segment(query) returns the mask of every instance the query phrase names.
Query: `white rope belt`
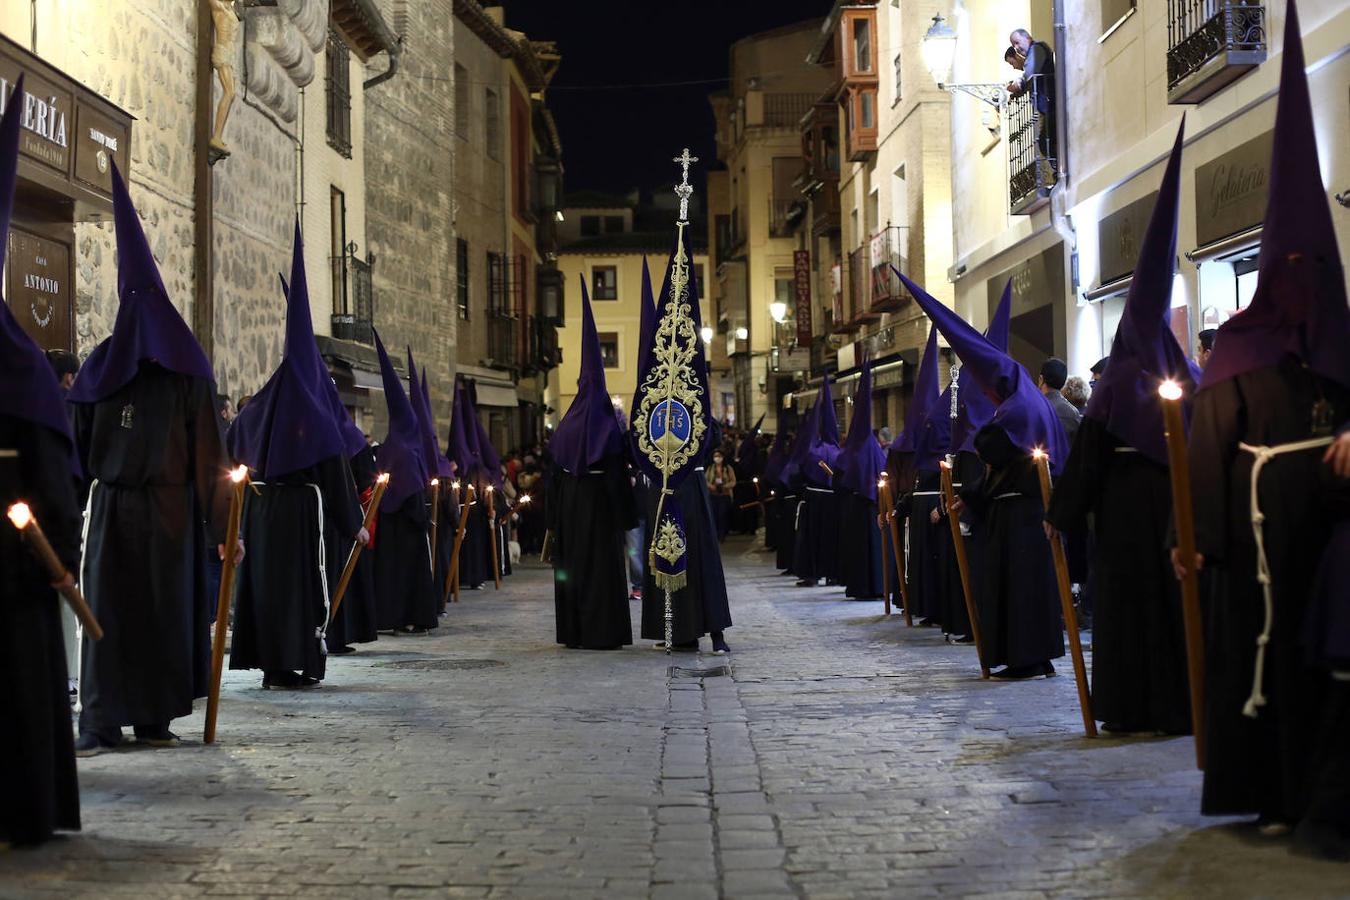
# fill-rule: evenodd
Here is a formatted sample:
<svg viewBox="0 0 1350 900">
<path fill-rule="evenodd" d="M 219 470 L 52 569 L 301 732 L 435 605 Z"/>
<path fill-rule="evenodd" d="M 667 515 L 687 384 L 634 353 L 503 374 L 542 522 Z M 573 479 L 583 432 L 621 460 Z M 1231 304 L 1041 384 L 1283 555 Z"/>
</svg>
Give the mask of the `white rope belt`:
<svg viewBox="0 0 1350 900">
<path fill-rule="evenodd" d="M 1257 579 L 1262 588 L 1264 605 L 1264 628 L 1256 640 L 1257 648 L 1252 691 L 1243 708 L 1243 715 L 1253 718 L 1257 717 L 1259 708 L 1266 705 L 1267 699 L 1263 691 L 1265 657 L 1273 627 L 1274 612 L 1270 570 L 1264 542 L 1264 516 L 1259 504 L 1259 479 L 1264 466 L 1276 456 L 1329 446 L 1334 440 L 1332 435 L 1272 446 L 1250 445 L 1244 442 L 1239 443 L 1240 449 L 1253 455 L 1254 459 L 1250 480 L 1250 506 L 1252 527 L 1257 556 Z"/>
<path fill-rule="evenodd" d="M 911 497 L 918 497 L 939 496 L 943 495 L 941 491 L 915 491 L 911 493 Z"/>
<path fill-rule="evenodd" d="M 1019 492 L 1008 492 L 996 496 L 993 498 L 995 501 L 1020 497 L 1024 495 Z"/>
<path fill-rule="evenodd" d="M 827 488 L 822 488 L 812 487 L 808 486 L 806 491 L 811 492 L 827 494 L 832 494 L 834 493 L 833 489 Z"/>
<path fill-rule="evenodd" d="M 1114 448 L 1114 453 L 1126 454 L 1139 453 L 1138 449 L 1130 446 L 1118 446 Z"/>
</svg>

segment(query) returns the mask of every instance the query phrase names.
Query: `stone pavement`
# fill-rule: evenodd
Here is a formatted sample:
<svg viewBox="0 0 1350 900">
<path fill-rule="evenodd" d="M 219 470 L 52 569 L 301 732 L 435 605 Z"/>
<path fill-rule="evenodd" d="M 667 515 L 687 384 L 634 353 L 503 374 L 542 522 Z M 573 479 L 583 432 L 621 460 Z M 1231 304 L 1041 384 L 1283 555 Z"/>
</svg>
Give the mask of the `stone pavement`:
<svg viewBox="0 0 1350 900">
<path fill-rule="evenodd" d="M 1199 781 L 1189 740 L 1083 739 L 1067 662 L 1056 679 L 1011 684 L 980 682 L 970 647 L 946 646 L 936 632 L 882 617 L 880 604 L 845 601 L 835 589 L 796 589 L 743 539 L 725 545 L 733 608 L 732 657 L 658 654 L 642 643 L 621 652 L 568 651 L 555 646 L 549 573 L 527 565 L 498 592 L 467 593 L 433 636 L 388 638 L 332 662 L 324 687 L 308 693 L 262 692 L 257 673 L 226 673 L 217 745 L 200 746 L 201 713 L 174 726 L 194 742 L 176 750 L 125 750 L 79 763 L 86 830 L 40 849 L 0 854 L 0 897 L 234 896 L 639 898 L 996 896 L 1003 897 L 1350 897 L 1350 867 L 1293 858 L 1284 843 L 1197 814 Z"/>
</svg>

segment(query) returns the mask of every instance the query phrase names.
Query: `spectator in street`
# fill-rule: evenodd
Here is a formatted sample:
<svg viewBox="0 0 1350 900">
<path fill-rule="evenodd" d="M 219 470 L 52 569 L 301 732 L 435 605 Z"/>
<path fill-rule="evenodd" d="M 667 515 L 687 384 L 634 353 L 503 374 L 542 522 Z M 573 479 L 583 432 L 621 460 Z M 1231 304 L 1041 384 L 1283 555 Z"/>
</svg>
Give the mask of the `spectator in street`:
<svg viewBox="0 0 1350 900">
<path fill-rule="evenodd" d="M 61 349 L 46 350 L 46 357 L 57 379 L 63 395 L 69 391 L 80 368 L 79 358 L 74 353 Z"/>
<path fill-rule="evenodd" d="M 1038 384 L 1041 391 L 1049 401 L 1063 427 L 1069 443 L 1071 447 L 1081 419 L 1081 412 L 1065 398 L 1061 392 L 1067 381 L 1067 365 L 1061 360 L 1052 356 L 1042 364 Z"/>
<path fill-rule="evenodd" d="M 712 508 L 719 542 L 724 540 L 729 529 L 733 494 L 737 482 L 734 467 L 725 463 L 726 455 L 723 448 L 717 448 L 713 454 L 712 465 L 707 468 L 706 477 L 712 501 Z"/>
<path fill-rule="evenodd" d="M 1062 393 L 1066 400 L 1075 407 L 1081 415 L 1085 409 L 1089 399 L 1090 394 L 1087 382 L 1081 376 L 1073 376 L 1067 379 Z"/>
<path fill-rule="evenodd" d="M 1196 359 L 1197 363 L 1202 370 L 1205 368 L 1214 349 L 1214 341 L 1218 329 L 1212 328 L 1201 330 L 1198 334 L 1200 349 Z"/>
<path fill-rule="evenodd" d="M 1088 382 L 1089 392 L 1095 389 L 1098 382 L 1105 371 L 1110 356 L 1099 359 L 1090 369 L 1090 378 Z"/>
</svg>

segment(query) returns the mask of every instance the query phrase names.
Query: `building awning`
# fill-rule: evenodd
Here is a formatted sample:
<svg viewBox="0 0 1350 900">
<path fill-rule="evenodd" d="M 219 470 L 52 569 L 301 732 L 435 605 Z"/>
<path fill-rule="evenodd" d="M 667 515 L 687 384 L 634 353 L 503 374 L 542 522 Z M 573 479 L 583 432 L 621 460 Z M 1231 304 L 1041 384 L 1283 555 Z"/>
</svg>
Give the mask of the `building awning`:
<svg viewBox="0 0 1350 900">
<path fill-rule="evenodd" d="M 515 386 L 504 386 L 476 380 L 475 385 L 476 402 L 478 406 L 490 406 L 516 408 L 518 404 L 518 392 Z"/>
<path fill-rule="evenodd" d="M 1236 255 L 1245 255 L 1260 244 L 1263 226 L 1259 225 L 1233 235 L 1212 242 L 1185 253 L 1186 258 L 1195 265 L 1214 260 Z"/>
<path fill-rule="evenodd" d="M 1083 297 L 1086 302 L 1095 302 L 1127 293 L 1133 281 L 1133 273 L 1105 283 L 1084 292 Z"/>
</svg>

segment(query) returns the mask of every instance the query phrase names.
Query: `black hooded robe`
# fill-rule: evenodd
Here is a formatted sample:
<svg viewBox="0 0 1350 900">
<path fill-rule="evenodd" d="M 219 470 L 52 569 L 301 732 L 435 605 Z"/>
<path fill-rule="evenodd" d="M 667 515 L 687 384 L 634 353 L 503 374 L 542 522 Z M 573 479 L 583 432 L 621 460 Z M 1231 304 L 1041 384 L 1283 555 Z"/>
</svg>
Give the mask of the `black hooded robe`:
<svg viewBox="0 0 1350 900">
<path fill-rule="evenodd" d="M 374 580 L 374 553 L 368 550 L 360 555 L 350 583 L 336 617 L 329 627 L 326 642 L 331 652 L 349 644 L 374 642 L 378 638 L 376 617 L 376 600 Z M 367 446 L 350 459 L 350 468 L 357 498 L 367 497 L 366 491 L 373 488 L 378 473 L 373 449 Z M 330 589 L 334 589 L 346 562 L 346 555 L 340 558 L 336 575 L 330 567 L 328 574 Z M 351 547 L 349 543 L 341 552 L 349 554 Z"/>
<path fill-rule="evenodd" d="M 687 585 L 672 594 L 673 622 L 673 643 L 684 644 L 696 641 L 703 635 L 724 630 L 732 625 L 724 573 L 712 516 L 711 503 L 702 467 L 691 472 L 670 499 L 681 504 L 687 543 Z M 643 591 L 641 637 L 647 640 L 664 641 L 664 592 L 656 586 L 651 568 L 647 567 Z M 644 541 L 644 556 L 649 550 L 660 490 L 648 490 L 647 530 Z"/>
<path fill-rule="evenodd" d="M 791 574 L 793 566 L 793 557 L 795 549 L 799 500 L 797 492 L 782 484 L 771 485 L 773 496 L 767 505 L 768 519 L 774 530 L 775 566 L 784 574 Z"/>
<path fill-rule="evenodd" d="M 638 525 L 637 509 L 626 469 L 618 459 L 610 459 L 577 476 L 556 467 L 550 485 L 549 509 L 553 512 L 549 523 L 553 536 L 554 593 L 557 643 L 573 648 L 612 649 L 632 644 L 631 614 L 628 598 L 626 532 Z"/>
<path fill-rule="evenodd" d="M 1062 532 L 1086 529 L 1091 513 L 1096 536 L 1093 566 L 1097 591 L 1093 629 L 1092 705 L 1096 718 L 1126 730 L 1185 734 L 1191 731 L 1187 662 L 1180 591 L 1167 556 L 1172 510 L 1169 469 L 1126 446 L 1094 418 L 1083 419 L 1063 472 L 1057 481 L 1047 519 Z"/>
<path fill-rule="evenodd" d="M 833 489 L 814 486 L 804 481 L 797 493 L 803 499 L 799 506 L 793 556 L 792 571 L 798 578 L 811 582 L 823 578 L 832 583 L 837 573 L 838 527 L 838 503 Z"/>
<path fill-rule="evenodd" d="M 977 483 L 963 482 L 961 497 L 983 525 L 985 537 L 976 597 L 986 666 L 1020 667 L 1041 663 L 1064 656 L 1062 617 L 1051 549 L 1042 528 L 1044 514 L 1037 471 L 1031 456 L 1013 445 L 1001 428 L 986 425 L 975 437 L 980 458 L 991 468 Z"/>
<path fill-rule="evenodd" d="M 347 459 L 337 456 L 263 483 L 251 483 L 246 489 L 242 533 L 248 553 L 238 572 L 230 666 L 231 670 L 260 669 L 267 673 L 298 671 L 319 680 L 325 675 L 329 606 L 349 552 L 363 521 Z"/>
<path fill-rule="evenodd" d="M 0 722 L 4 722 L 5 736 L 0 742 L 0 841 L 20 845 L 44 842 L 58 829 L 77 830 L 81 827 L 77 776 L 69 707 L 66 657 L 61 620 L 63 600 L 50 586 L 51 578 L 7 520 L 0 529 L 0 684 Z M 80 521 L 64 440 L 43 426 L 0 414 L 0 511 L 19 500 L 27 502 L 53 549 L 70 571 L 79 571 Z"/>
<path fill-rule="evenodd" d="M 378 513 L 374 543 L 377 623 L 380 630 L 428 630 L 438 626 L 440 593 L 435 590 L 432 580 L 427 493 L 418 489 L 393 509 L 382 509 Z"/>
<path fill-rule="evenodd" d="M 1202 812 L 1213 815 L 1256 814 L 1293 824 L 1313 813 L 1350 834 L 1350 814 L 1344 804 L 1328 809 L 1324 787 L 1339 784 L 1345 800 L 1350 753 L 1343 741 L 1350 731 L 1344 682 L 1333 682 L 1327 672 L 1310 664 L 1300 636 L 1318 563 L 1333 523 L 1331 511 L 1346 501 L 1347 483 L 1334 478 L 1322 462 L 1323 448 L 1278 455 L 1264 466 L 1259 491 L 1274 603 L 1273 629 L 1265 660 L 1264 691 L 1267 701 L 1254 719 L 1242 713 L 1253 686 L 1256 640 L 1264 624 L 1263 592 L 1256 578 L 1256 549 L 1250 517 L 1252 454 L 1239 450 L 1238 443 L 1271 446 L 1312 438 L 1312 409 L 1319 400 L 1327 404 L 1333 428 L 1350 420 L 1350 392 L 1287 359 L 1279 365 L 1249 372 L 1200 391 L 1195 399 L 1190 440 L 1198 549 L 1215 584 L 1206 622 L 1206 748 Z"/>
<path fill-rule="evenodd" d="M 931 522 L 931 512 L 940 508 L 940 474 L 936 471 L 923 470 L 918 472 L 909 507 L 909 529 L 908 590 L 914 607 L 912 615 L 926 620 L 926 624 L 940 625 L 948 583 L 946 571 L 940 554 L 942 530 L 949 527 L 945 521 Z"/>
<path fill-rule="evenodd" d="M 468 506 L 468 519 L 466 523 L 460 551 L 458 576 L 461 587 L 477 589 L 492 578 L 491 547 L 486 505 L 480 492 L 474 502 Z"/>
<path fill-rule="evenodd" d="M 77 440 L 86 474 L 93 480 L 89 492 L 86 553 L 81 578 L 85 596 L 106 634 L 102 642 L 84 641 L 82 654 L 80 730 L 112 737 L 125 725 L 157 729 L 192 712 L 193 700 L 206 695 L 211 657 L 210 628 L 216 600 L 207 591 L 206 554 L 215 553 L 198 524 L 205 517 L 213 544 L 223 543 L 229 512 L 229 491 L 226 485 L 227 457 L 211 384 L 203 379 L 172 373 L 152 363 L 143 363 L 132 381 L 98 403 L 77 405 Z"/>
<path fill-rule="evenodd" d="M 849 598 L 861 600 L 881 599 L 884 594 L 882 576 L 883 552 L 881 535 L 877 523 L 878 511 L 877 502 L 861 495 L 850 492 L 844 500 L 844 510 L 838 525 L 841 536 L 841 548 L 844 555 L 841 564 L 844 587 Z"/>
</svg>

